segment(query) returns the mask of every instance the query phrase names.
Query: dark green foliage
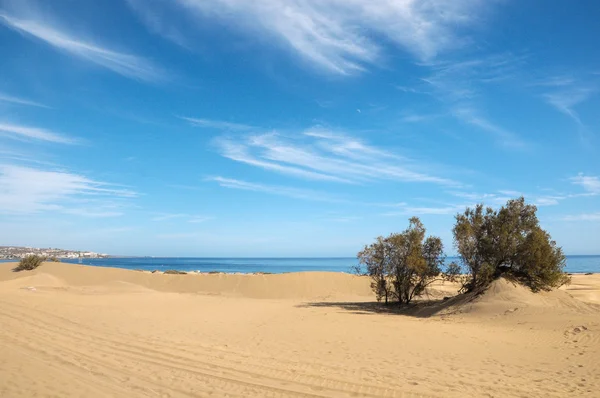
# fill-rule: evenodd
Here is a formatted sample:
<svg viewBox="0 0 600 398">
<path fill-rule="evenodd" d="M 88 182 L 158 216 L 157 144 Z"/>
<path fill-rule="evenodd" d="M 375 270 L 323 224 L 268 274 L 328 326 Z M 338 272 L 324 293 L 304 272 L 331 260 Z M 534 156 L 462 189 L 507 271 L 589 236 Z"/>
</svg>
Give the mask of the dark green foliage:
<svg viewBox="0 0 600 398">
<path fill-rule="evenodd" d="M 359 265 L 354 272 L 370 276 L 372 280 L 371 287 L 376 295 L 377 301 L 384 299 L 387 305 L 390 295 L 390 291 L 391 287 L 388 280 L 389 264 L 388 266 L 389 259 L 386 255 L 386 250 L 389 246 L 386 238 L 378 237 L 375 243 L 365 247 L 358 255 L 359 263 L 366 266 L 366 270 L 363 274 Z"/>
<path fill-rule="evenodd" d="M 516 276 L 521 278 L 525 283 L 535 291 L 556 288 L 569 282 L 569 277 L 562 271 L 565 265 L 565 257 L 560 247 L 557 247 L 556 242 L 551 239 L 550 235 L 539 227 L 535 227 L 527 236 L 518 249 L 515 263 L 512 271 Z"/>
<path fill-rule="evenodd" d="M 486 286 L 494 279 L 503 275 L 509 275 L 518 279 L 535 291 L 554 288 L 568 282 L 568 277 L 563 272 L 565 258 L 561 248 L 557 246 L 548 233 L 540 228 L 536 214 L 537 208 L 533 205 L 526 204 L 524 198 L 507 201 L 506 205 L 495 211 L 490 208 L 484 209 L 481 204 L 473 208 L 467 208 L 465 212 L 456 216 L 456 223 L 453 229 L 455 245 L 460 256 L 468 271 L 468 279 L 465 284 L 465 290 L 472 291 Z"/>
<path fill-rule="evenodd" d="M 163 274 L 177 274 L 177 275 L 179 274 L 184 275 L 182 274 L 187 274 L 186 272 L 177 270 L 167 270 L 163 272 L 165 273 Z"/>
<path fill-rule="evenodd" d="M 401 233 L 392 234 L 386 238 L 381 237 L 377 238 L 376 242 L 364 248 L 358 255 L 359 263 L 366 266 L 366 273 L 372 280 L 371 286 L 376 295 L 378 301 L 384 299 L 386 304 L 393 298 L 400 303 L 409 303 L 416 297 L 421 295 L 429 284 L 442 277 L 442 267 L 444 263 L 443 245 L 439 237 L 429 237 L 425 239 L 425 229 L 418 217 L 412 217 L 410 221 L 409 227 Z M 456 272 L 456 269 L 452 268 L 451 272 Z"/>
<path fill-rule="evenodd" d="M 42 264 L 45 259 L 44 257 L 36 255 L 29 255 L 20 260 L 19 264 L 15 267 L 13 271 L 17 272 L 27 270 L 34 270 Z"/>
<path fill-rule="evenodd" d="M 459 255 L 464 263 L 468 268 L 470 279 L 466 287 L 471 290 L 478 285 L 487 283 L 490 272 L 489 265 L 485 263 L 484 242 L 487 236 L 486 227 L 489 223 L 490 213 L 491 209 L 484 210 L 483 205 L 479 204 L 473 209 L 467 208 L 464 214 L 458 214 L 456 217 L 456 223 L 453 229 L 455 244 Z"/>
</svg>

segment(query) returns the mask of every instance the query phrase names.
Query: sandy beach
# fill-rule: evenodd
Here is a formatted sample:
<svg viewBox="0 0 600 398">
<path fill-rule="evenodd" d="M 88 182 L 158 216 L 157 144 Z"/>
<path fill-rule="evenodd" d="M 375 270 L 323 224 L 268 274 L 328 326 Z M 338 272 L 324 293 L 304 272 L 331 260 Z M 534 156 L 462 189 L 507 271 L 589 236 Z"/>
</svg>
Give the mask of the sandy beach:
<svg viewBox="0 0 600 398">
<path fill-rule="evenodd" d="M 0 264 L 0 397 L 449 397 L 598 397 L 600 374 L 600 275 L 574 275 L 572 285 L 553 292 L 536 294 L 503 280 L 495 282 L 486 293 L 467 304 L 446 299 L 433 307 L 400 312 L 375 305 L 368 279 L 347 274 L 314 272 L 273 275 L 173 275 L 47 262 L 36 270 L 16 273 L 11 271 L 15 264 Z M 437 284 L 429 292 L 430 299 L 441 299 L 456 292 L 456 286 Z"/>
</svg>

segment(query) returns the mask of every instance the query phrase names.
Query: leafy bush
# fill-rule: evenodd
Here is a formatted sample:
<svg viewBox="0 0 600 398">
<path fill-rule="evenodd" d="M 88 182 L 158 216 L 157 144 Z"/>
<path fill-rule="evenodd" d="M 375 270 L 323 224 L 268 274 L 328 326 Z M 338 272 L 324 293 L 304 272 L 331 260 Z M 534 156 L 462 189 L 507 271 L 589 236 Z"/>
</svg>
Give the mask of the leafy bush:
<svg viewBox="0 0 600 398">
<path fill-rule="evenodd" d="M 187 274 L 186 272 L 177 270 L 167 270 L 163 272 L 165 273 L 163 274 Z"/>
<path fill-rule="evenodd" d="M 20 261 L 13 271 L 17 272 L 27 270 L 33 270 L 40 266 L 45 259 L 44 257 L 36 255 L 28 255 L 20 260 Z"/>
<path fill-rule="evenodd" d="M 359 263 L 366 266 L 366 275 L 370 276 L 372 280 L 371 286 L 376 295 L 378 301 L 384 299 L 386 304 L 393 298 L 401 304 L 410 302 L 425 291 L 426 287 L 436 280 L 452 277 L 458 273 L 459 268 L 455 263 L 449 266 L 446 273 L 441 273 L 445 258 L 442 242 L 440 238 L 432 236 L 425 238 L 425 229 L 418 217 L 412 217 L 410 221 L 409 227 L 401 233 L 392 234 L 386 238 L 381 237 L 377 238 L 376 242 L 364 248 L 358 255 Z"/>
<path fill-rule="evenodd" d="M 455 245 L 462 261 L 468 269 L 468 280 L 465 285 L 465 290 L 472 291 L 486 286 L 494 279 L 504 275 L 514 277 L 535 291 L 552 289 L 569 282 L 569 278 L 563 271 L 565 264 L 565 257 L 562 250 L 540 226 L 536 215 L 537 207 L 526 204 L 524 197 L 507 201 L 507 204 L 496 211 L 488 207 L 484 210 L 483 205 L 479 204 L 474 208 L 467 208 L 465 212 L 456 216 L 456 223 L 453 229 Z"/>
<path fill-rule="evenodd" d="M 52 256 L 48 258 L 47 261 L 56 262 L 61 262 L 60 258 L 59 258 L 55 256 Z"/>
</svg>

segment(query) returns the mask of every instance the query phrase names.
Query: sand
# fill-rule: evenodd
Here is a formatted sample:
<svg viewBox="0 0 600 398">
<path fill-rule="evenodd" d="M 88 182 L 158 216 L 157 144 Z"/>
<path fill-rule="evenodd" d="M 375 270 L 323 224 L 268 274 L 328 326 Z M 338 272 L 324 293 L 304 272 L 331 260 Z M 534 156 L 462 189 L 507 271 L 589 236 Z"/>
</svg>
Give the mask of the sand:
<svg viewBox="0 0 600 398">
<path fill-rule="evenodd" d="M 497 281 L 487 293 L 469 302 L 451 298 L 435 306 L 400 312 L 374 305 L 368 279 L 346 274 L 313 272 L 276 275 L 172 275 L 46 262 L 35 271 L 10 272 L 14 264 L 0 264 L 0 397 L 441 397 L 600 397 L 600 275 L 574 275 L 572 285 L 555 292 L 536 294 L 503 280 Z M 453 294 L 455 285 L 435 285 L 429 293 L 432 298 Z"/>
</svg>

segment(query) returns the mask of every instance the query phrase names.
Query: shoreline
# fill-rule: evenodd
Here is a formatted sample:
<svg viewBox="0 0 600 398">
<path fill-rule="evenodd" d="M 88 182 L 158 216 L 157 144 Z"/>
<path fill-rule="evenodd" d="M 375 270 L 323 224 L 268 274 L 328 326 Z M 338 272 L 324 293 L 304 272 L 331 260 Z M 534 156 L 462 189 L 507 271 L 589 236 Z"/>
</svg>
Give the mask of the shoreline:
<svg viewBox="0 0 600 398">
<path fill-rule="evenodd" d="M 316 269 L 296 271 L 281 271 L 277 272 L 261 271 L 250 271 L 246 272 L 240 271 L 225 271 L 213 270 L 209 271 L 203 270 L 193 270 L 177 268 L 167 265 L 160 267 L 148 267 L 151 269 L 137 268 L 133 266 L 120 266 L 117 264 L 104 265 L 94 264 L 88 264 L 69 261 L 59 261 L 58 263 L 95 268 L 141 272 L 151 274 L 160 274 L 199 275 L 237 275 L 244 276 L 277 275 L 309 273 L 328 273 L 339 274 L 364 277 L 366 275 L 358 275 L 350 271 L 336 270 L 326 270 Z M 587 276 L 600 275 L 600 270 L 596 271 L 564 272 L 570 276 Z M 18 264 L 18 260 L 10 259 L 0 259 L 0 264 L 11 264 L 15 266 Z M 167 271 L 177 271 L 172 273 Z"/>
<path fill-rule="evenodd" d="M 155 271 L 175 270 L 187 272 L 206 273 L 214 272 L 251 274 L 252 273 L 271 273 L 275 274 L 306 271 L 310 272 L 319 271 L 353 273 L 353 267 L 357 265 L 357 260 L 353 258 L 186 258 L 180 257 L 172 258 L 134 257 L 114 258 L 83 259 L 81 263 L 92 266 L 128 269 L 138 269 L 148 271 Z M 600 273 L 600 256 L 582 256 L 571 257 L 571 261 L 567 260 L 567 266 L 564 271 L 571 274 Z M 63 263 L 80 264 L 77 259 L 62 259 Z M 457 261 L 453 258 L 448 258 L 447 261 Z M 0 260 L 0 262 L 8 262 L 5 260 Z M 12 262 L 17 260 L 7 260 Z"/>
</svg>

